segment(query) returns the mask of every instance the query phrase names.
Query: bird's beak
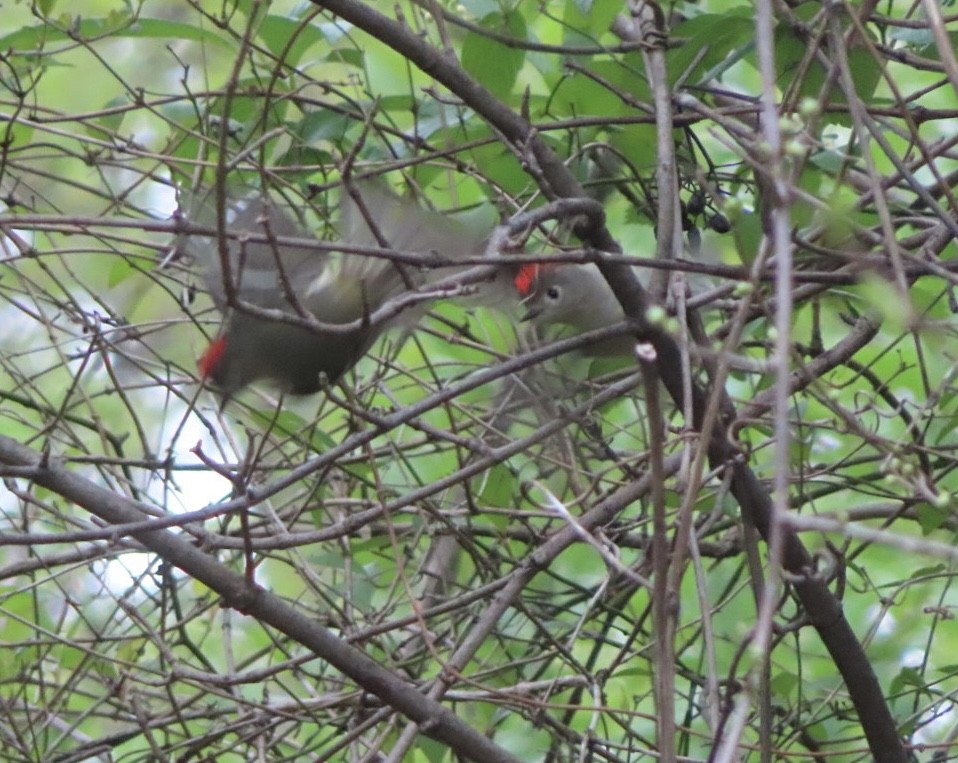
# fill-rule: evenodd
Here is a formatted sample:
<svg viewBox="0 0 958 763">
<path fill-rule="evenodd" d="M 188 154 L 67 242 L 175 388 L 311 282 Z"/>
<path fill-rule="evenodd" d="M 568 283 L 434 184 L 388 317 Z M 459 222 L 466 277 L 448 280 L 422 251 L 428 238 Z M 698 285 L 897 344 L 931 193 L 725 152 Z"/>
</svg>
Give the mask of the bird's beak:
<svg viewBox="0 0 958 763">
<path fill-rule="evenodd" d="M 522 314 L 519 319 L 520 322 L 526 322 L 534 319 L 540 315 L 542 311 L 542 306 L 533 306 L 526 309 L 525 313 Z"/>
</svg>

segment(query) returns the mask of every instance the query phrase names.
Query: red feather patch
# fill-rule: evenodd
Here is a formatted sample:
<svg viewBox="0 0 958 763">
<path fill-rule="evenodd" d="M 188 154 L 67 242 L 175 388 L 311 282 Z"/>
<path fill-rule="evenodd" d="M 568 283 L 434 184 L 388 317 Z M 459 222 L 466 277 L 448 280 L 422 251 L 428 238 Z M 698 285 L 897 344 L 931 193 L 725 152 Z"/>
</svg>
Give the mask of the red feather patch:
<svg viewBox="0 0 958 763">
<path fill-rule="evenodd" d="M 536 263 L 521 265 L 513 281 L 515 287 L 521 297 L 528 297 L 532 292 L 540 272 L 540 264 Z"/>
<path fill-rule="evenodd" d="M 198 367 L 202 379 L 207 379 L 213 374 L 221 362 L 226 350 L 226 335 L 221 335 L 214 340 L 207 348 L 198 361 Z"/>
</svg>

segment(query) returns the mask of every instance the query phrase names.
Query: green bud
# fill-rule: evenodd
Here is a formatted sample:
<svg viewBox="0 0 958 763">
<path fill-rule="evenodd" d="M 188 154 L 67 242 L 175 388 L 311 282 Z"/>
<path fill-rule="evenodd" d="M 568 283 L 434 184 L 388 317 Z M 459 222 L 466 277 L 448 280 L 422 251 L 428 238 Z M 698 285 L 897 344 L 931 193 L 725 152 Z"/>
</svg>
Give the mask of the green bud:
<svg viewBox="0 0 958 763">
<path fill-rule="evenodd" d="M 655 304 L 646 311 L 646 319 L 651 325 L 660 326 L 665 322 L 667 315 L 665 309 Z"/>
<path fill-rule="evenodd" d="M 807 148 L 804 142 L 798 138 L 794 138 L 787 141 L 784 147 L 784 151 L 787 156 L 794 158 L 801 158 L 805 156 L 807 152 Z"/>
<path fill-rule="evenodd" d="M 817 99 L 810 97 L 805 97 L 800 101 L 798 108 L 798 113 L 807 121 L 817 118 L 821 113 L 821 109 Z"/>
</svg>

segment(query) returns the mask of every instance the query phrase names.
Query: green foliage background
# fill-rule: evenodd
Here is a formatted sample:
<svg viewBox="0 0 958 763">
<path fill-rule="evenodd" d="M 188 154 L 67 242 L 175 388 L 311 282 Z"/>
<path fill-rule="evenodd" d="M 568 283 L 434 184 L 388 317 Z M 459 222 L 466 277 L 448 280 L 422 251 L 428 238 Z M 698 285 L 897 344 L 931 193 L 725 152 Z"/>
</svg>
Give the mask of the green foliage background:
<svg viewBox="0 0 958 763">
<path fill-rule="evenodd" d="M 784 588 L 767 668 L 751 646 L 759 569 L 749 569 L 741 520 L 721 475 L 707 473 L 693 501 L 696 542 L 680 565 L 674 661 L 662 664 L 651 624 L 650 497 L 630 503 L 609 525 L 551 558 L 534 557 L 548 539 L 648 469 L 648 413 L 638 385 L 602 406 L 587 401 L 635 369 L 576 356 L 526 372 L 531 396 L 507 411 L 500 384 L 483 384 L 386 428 L 380 421 L 526 351 L 529 341 L 510 304 L 499 311 L 466 301 L 441 303 L 409 340 L 390 334 L 330 396 L 281 401 L 268 386 L 247 391 L 224 411 L 196 378 L 195 361 L 220 322 L 195 272 L 170 255 L 175 188 L 227 176 L 285 199 L 319 237 L 333 239 L 343 176 L 373 176 L 480 231 L 543 199 L 534 161 L 511 150 L 486 120 L 381 41 L 310 4 L 277 2 L 47 2 L 5 5 L 0 30 L 0 432 L 162 516 L 196 510 L 290 480 L 267 499 L 181 528 L 195 542 L 423 690 L 447 679 L 443 702 L 519 760 L 632 759 L 664 750 L 704 761 L 723 736 L 737 702 L 748 697 L 740 755 L 868 759 L 867 748 L 833 661 Z M 954 225 L 956 86 L 924 16 L 892 2 L 856 32 L 857 3 L 832 19 L 816 2 L 776 10 L 776 88 L 792 184 L 786 201 L 797 245 L 790 369 L 797 372 L 849 338 L 856 321 L 873 320 L 878 330 L 844 362 L 817 372 L 790 397 L 791 462 L 776 461 L 769 399 L 775 382 L 770 276 L 752 271 L 763 242 L 763 138 L 755 121 L 759 79 L 753 5 L 701 2 L 666 7 L 668 87 L 715 109 L 713 120 L 673 99 L 682 201 L 703 190 L 710 207 L 687 220 L 685 257 L 712 275 L 688 278 L 696 295 L 729 284 L 703 311 L 709 342 L 739 359 L 724 384 L 741 414 L 734 431 L 753 469 L 765 480 L 786 468 L 793 512 L 830 521 L 830 534 L 803 533 L 865 647 L 906 742 L 951 755 L 955 726 L 954 530 L 956 379 L 954 241 L 921 249 L 940 226 Z M 0 500 L 0 757 L 13 761 L 278 760 L 451 760 L 449 748 L 424 736 L 403 737 L 407 721 L 287 636 L 220 604 L 220 595 L 165 564 L 128 535 L 112 536 L 87 512 L 6 465 Z M 640 267 L 656 251 L 656 134 L 649 77 L 641 50 L 610 31 L 621 1 L 371 3 L 404 23 L 479 82 L 513 111 L 522 115 L 603 203 L 612 233 Z M 666 455 L 685 454 L 664 484 L 671 544 L 697 442 L 668 402 Z M 663 671 L 675 682 L 675 738 L 658 739 L 653 677 Z M 501 618 L 486 624 L 482 613 L 529 560 L 540 564 Z M 572 241 L 566 229 L 538 229 L 525 249 L 548 256 Z M 449 657 L 478 633 L 482 640 L 464 672 L 449 676 Z M 737 310 L 751 294 L 752 308 L 738 341 L 724 345 Z M 861 135 L 848 103 L 862 105 L 883 140 Z M 346 438 L 380 427 L 367 444 L 323 461 Z M 532 442 L 472 472 L 473 463 L 524 438 Z M 594 173 L 597 150 L 616 156 L 613 172 Z M 824 64 L 847 61 L 853 92 Z M 834 23 L 851 43 L 839 51 L 827 35 Z M 918 202 L 917 185 L 941 203 L 937 209 Z M 731 234 L 716 233 L 715 214 L 731 222 Z M 541 428 L 559 418 L 568 425 L 546 437 Z"/>
</svg>

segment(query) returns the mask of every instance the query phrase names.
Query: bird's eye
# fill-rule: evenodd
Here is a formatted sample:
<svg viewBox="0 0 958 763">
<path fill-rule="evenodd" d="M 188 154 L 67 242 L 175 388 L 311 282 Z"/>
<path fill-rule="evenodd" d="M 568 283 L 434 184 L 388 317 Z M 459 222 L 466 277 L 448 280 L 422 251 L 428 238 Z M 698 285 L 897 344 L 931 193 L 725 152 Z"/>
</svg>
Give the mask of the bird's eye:
<svg viewBox="0 0 958 763">
<path fill-rule="evenodd" d="M 547 289 L 546 294 L 547 297 L 552 300 L 558 300 L 560 296 L 560 288 L 554 286 Z"/>
</svg>

